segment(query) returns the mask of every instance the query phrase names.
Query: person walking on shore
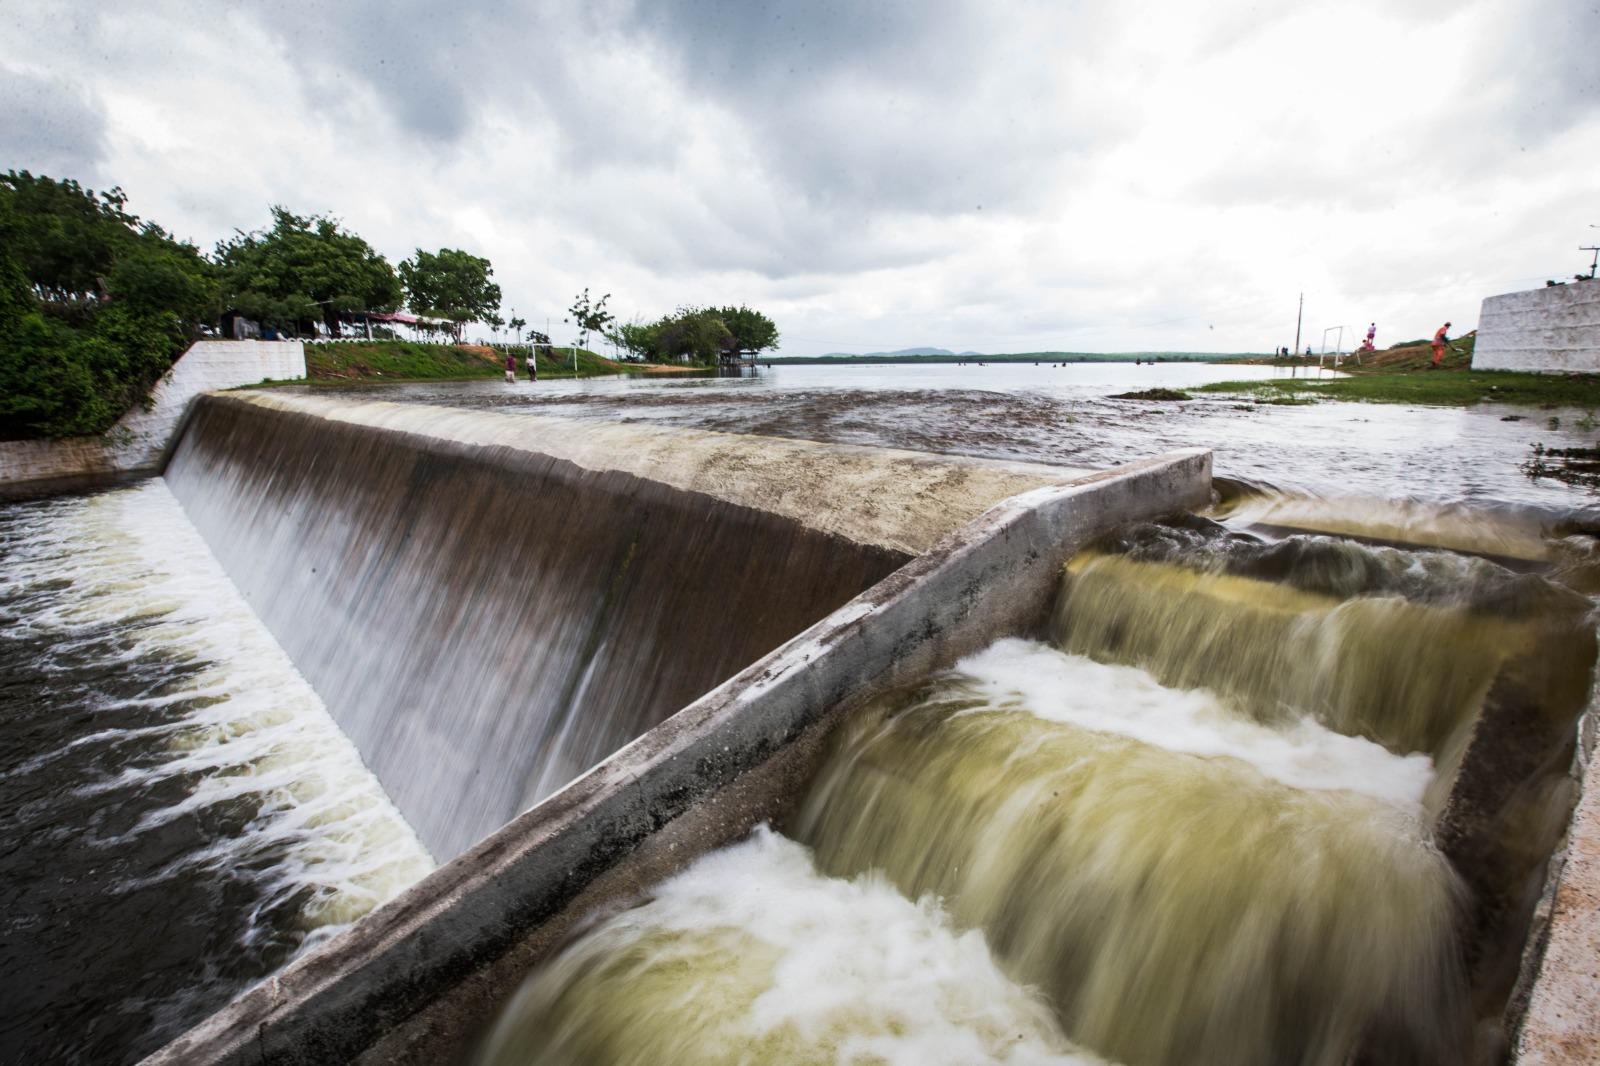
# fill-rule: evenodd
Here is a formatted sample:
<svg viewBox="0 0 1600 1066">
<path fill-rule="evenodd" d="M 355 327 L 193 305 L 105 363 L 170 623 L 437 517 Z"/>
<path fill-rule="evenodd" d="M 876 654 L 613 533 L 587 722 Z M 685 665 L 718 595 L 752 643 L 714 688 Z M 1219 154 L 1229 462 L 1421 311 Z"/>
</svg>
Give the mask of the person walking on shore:
<svg viewBox="0 0 1600 1066">
<path fill-rule="evenodd" d="M 1447 321 L 1436 331 L 1431 345 L 1432 349 L 1432 357 L 1431 368 L 1435 369 L 1440 368 L 1449 339 L 1447 334 L 1452 322 Z"/>
</svg>

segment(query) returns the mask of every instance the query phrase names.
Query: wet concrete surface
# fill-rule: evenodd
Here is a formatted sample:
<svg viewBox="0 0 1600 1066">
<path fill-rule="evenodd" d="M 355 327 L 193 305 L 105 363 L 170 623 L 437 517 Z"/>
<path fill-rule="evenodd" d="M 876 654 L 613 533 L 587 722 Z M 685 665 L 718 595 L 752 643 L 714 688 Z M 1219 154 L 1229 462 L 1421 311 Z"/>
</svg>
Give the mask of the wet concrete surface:
<svg viewBox="0 0 1600 1066">
<path fill-rule="evenodd" d="M 642 422 L 742 433 L 1084 467 L 1103 467 L 1182 447 L 1212 447 L 1218 474 L 1321 495 L 1351 494 L 1453 501 L 1500 501 L 1561 509 L 1594 503 L 1595 489 L 1525 472 L 1537 444 L 1544 448 L 1590 445 L 1600 432 L 1587 412 L 1479 405 L 1470 409 L 1343 403 L 1279 406 L 1209 395 L 1182 402 L 1115 400 L 1110 395 L 1134 387 L 1182 387 L 1265 372 L 1271 368 L 1227 366 L 1113 366 L 870 367 L 779 367 L 739 378 L 630 379 L 507 385 L 497 381 L 313 389 L 322 396 L 357 391 L 374 399 L 546 415 Z"/>
</svg>

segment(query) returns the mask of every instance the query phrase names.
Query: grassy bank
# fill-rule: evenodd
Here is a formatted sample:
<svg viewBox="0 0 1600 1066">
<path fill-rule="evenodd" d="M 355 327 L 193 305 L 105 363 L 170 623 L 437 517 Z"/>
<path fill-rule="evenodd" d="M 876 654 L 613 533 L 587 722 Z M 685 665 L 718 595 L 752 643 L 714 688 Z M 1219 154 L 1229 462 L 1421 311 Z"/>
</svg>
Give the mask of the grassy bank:
<svg viewBox="0 0 1600 1066">
<path fill-rule="evenodd" d="M 425 344 L 396 341 L 379 341 L 368 343 L 305 344 L 308 379 L 313 382 L 344 383 L 359 381 L 464 380 L 501 377 L 504 373 L 504 354 L 486 346 Z M 541 353 L 537 361 L 540 378 L 588 377 L 640 371 L 644 368 L 615 362 L 582 349 L 578 351 L 576 373 L 569 349 L 556 349 L 554 360 Z M 525 348 L 517 356 L 518 377 L 525 377 Z"/>
<path fill-rule="evenodd" d="M 1464 406 L 1485 402 L 1532 406 L 1559 406 L 1600 409 L 1600 375 L 1553 375 L 1506 371 L 1473 371 L 1470 366 L 1474 337 L 1453 344 L 1441 369 L 1431 369 L 1431 347 L 1426 343 L 1409 343 L 1368 355 L 1360 365 L 1348 361 L 1339 369 L 1350 376 L 1335 379 L 1285 378 L 1266 381 L 1225 381 L 1200 386 L 1192 392 L 1239 396 L 1263 403 L 1305 403 L 1319 400 L 1449 406 Z"/>
</svg>

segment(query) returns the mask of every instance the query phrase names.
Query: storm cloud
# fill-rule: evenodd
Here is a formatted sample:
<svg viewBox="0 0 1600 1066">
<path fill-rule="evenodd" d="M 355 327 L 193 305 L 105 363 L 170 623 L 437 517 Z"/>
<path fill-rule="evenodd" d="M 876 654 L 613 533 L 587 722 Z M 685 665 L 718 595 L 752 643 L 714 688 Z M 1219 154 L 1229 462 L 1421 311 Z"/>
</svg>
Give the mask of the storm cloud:
<svg viewBox="0 0 1600 1066">
<path fill-rule="evenodd" d="M 1474 320 L 1482 296 L 1571 273 L 1593 212 L 1592 160 L 1600 157 L 1597 0 L 1363 0 L 1263 7 L 1252 1 L 1103 3 L 600 1 L 590 3 L 250 0 L 223 11 L 188 0 L 150 0 L 136 15 L 112 4 L 80 4 L 72 16 L 18 8 L 12 52 L 32 64 L 0 67 L 0 92 L 23 103 L 0 113 L 0 163 L 124 184 L 136 209 L 203 243 L 263 222 L 268 202 L 337 213 L 395 259 L 417 247 L 468 246 L 492 257 L 509 302 L 537 322 L 586 284 L 613 293 L 622 312 L 654 315 L 684 302 L 746 300 L 775 314 L 791 352 L 929 344 L 983 350 L 1061 348 L 1261 350 L 1279 344 L 1301 290 L 1317 322 L 1384 321 L 1389 339 Z"/>
<path fill-rule="evenodd" d="M 93 180 L 105 152 L 105 120 L 90 94 L 80 84 L 62 77 L 26 73 L 0 65 L 0 150 L 0 163 L 8 158 L 22 160 L 37 171 L 87 177 Z"/>
</svg>

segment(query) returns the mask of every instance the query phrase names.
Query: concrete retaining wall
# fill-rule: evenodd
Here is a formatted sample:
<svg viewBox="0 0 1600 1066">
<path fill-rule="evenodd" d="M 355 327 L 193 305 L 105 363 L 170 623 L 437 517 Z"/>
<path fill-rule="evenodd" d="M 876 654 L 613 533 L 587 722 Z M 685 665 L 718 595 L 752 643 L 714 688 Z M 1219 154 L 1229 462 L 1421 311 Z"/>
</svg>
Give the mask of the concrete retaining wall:
<svg viewBox="0 0 1600 1066">
<path fill-rule="evenodd" d="M 1600 958 L 1600 765 L 1596 761 L 1596 710 L 1592 703 L 1578 748 L 1577 771 L 1581 776 L 1582 794 L 1568 829 L 1564 855 L 1549 879 L 1549 896 L 1541 916 L 1547 925 L 1536 931 L 1529 952 L 1526 977 L 1533 978 L 1516 1045 L 1515 1062 L 1520 1066 L 1564 1066 L 1600 1062 L 1600 980 L 1595 971 Z"/>
<path fill-rule="evenodd" d="M 1585 281 L 1490 297 L 1483 301 L 1472 364 L 1474 369 L 1533 371 L 1559 373 L 1600 373 L 1600 281 Z"/>
<path fill-rule="evenodd" d="M 78 490 L 159 471 L 194 398 L 205 392 L 273 380 L 301 379 L 307 376 L 302 342 L 202 341 L 194 343 L 153 390 L 150 408 L 130 411 L 106 434 L 100 437 L 0 442 L 0 499 Z"/>
<path fill-rule="evenodd" d="M 1024 494 L 997 505 L 820 622 L 692 704 L 363 921 L 324 950 L 309 955 L 145 1061 L 149 1066 L 194 1063 L 440 1062 L 461 1048 L 530 965 L 548 954 L 577 920 L 596 906 L 626 898 L 703 853 L 744 836 L 756 822 L 781 816 L 802 791 L 828 729 L 852 709 L 886 689 L 940 668 L 1006 634 L 1035 631 L 1055 590 L 1054 571 L 1083 543 L 1122 524 L 1204 505 L 1210 496 L 1210 453 L 1192 449 Z"/>
</svg>

